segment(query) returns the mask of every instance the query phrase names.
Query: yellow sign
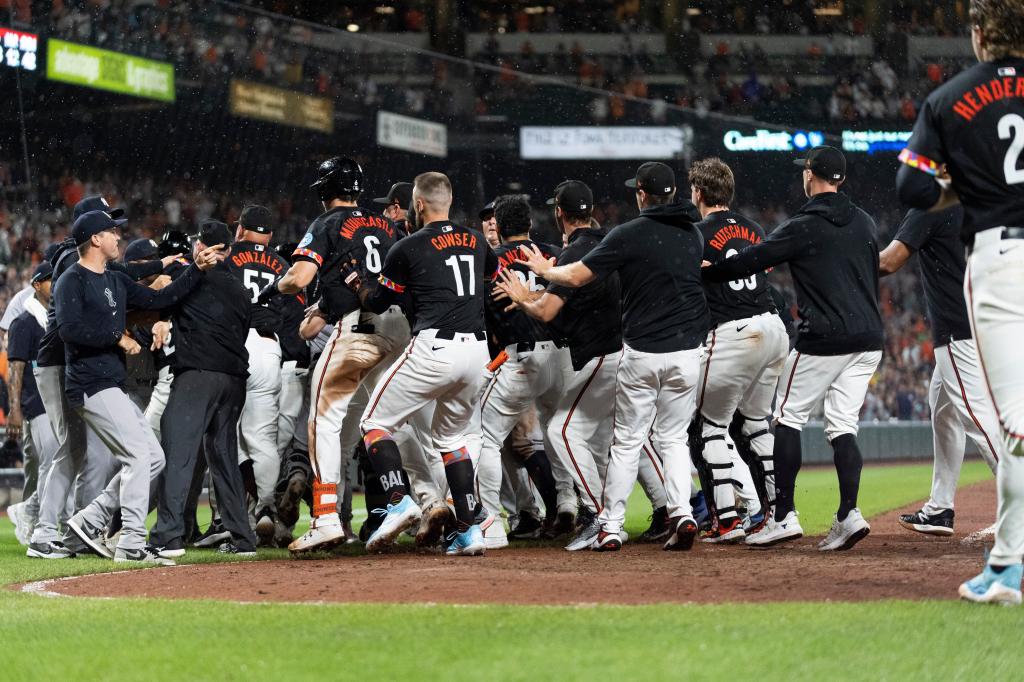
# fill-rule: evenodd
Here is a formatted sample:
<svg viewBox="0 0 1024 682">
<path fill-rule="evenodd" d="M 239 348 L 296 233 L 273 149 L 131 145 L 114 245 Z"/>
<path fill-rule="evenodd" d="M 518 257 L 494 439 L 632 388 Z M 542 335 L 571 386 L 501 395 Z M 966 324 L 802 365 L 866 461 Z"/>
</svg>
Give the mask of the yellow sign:
<svg viewBox="0 0 1024 682">
<path fill-rule="evenodd" d="M 239 117 L 252 118 L 290 126 L 310 129 L 329 134 L 333 132 L 334 122 L 333 102 L 329 99 L 305 95 L 292 91 L 241 80 L 233 79 L 230 84 L 229 108 L 232 114 Z"/>
</svg>

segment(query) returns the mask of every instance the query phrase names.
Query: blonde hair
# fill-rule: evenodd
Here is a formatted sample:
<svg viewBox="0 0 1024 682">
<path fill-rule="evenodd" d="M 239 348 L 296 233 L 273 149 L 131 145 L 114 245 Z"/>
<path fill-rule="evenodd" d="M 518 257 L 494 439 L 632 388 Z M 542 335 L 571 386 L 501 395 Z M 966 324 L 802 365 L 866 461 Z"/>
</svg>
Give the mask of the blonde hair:
<svg viewBox="0 0 1024 682">
<path fill-rule="evenodd" d="M 446 210 L 451 206 L 453 197 L 452 186 L 450 180 L 445 174 L 438 172 L 427 172 L 417 176 L 414 180 L 414 196 L 421 200 L 434 210 Z"/>
</svg>

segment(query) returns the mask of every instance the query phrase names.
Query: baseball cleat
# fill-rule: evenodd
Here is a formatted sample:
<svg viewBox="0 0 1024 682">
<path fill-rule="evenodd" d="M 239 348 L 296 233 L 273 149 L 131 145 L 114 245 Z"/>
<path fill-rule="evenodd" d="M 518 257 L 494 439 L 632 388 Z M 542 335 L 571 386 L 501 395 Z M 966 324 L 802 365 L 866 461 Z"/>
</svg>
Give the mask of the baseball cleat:
<svg viewBox="0 0 1024 682">
<path fill-rule="evenodd" d="M 157 549 L 148 545 L 141 548 L 135 549 L 128 549 L 118 548 L 115 553 L 113 561 L 116 563 L 125 563 L 166 566 L 174 566 L 177 564 L 171 559 L 161 557 L 158 553 Z"/>
<path fill-rule="evenodd" d="M 755 514 L 749 515 L 746 516 L 743 521 L 743 528 L 745 535 L 750 535 L 759 532 L 763 529 L 768 517 L 763 510 Z"/>
<path fill-rule="evenodd" d="M 483 533 L 486 547 L 489 550 L 503 549 L 509 546 L 509 542 L 503 521 L 499 518 L 495 517 L 495 519 Z"/>
<path fill-rule="evenodd" d="M 105 529 L 94 527 L 85 520 L 80 518 L 76 515 L 69 519 L 66 523 L 67 527 L 78 539 L 89 547 L 98 554 L 111 560 L 115 555 L 110 550 L 105 543 L 106 535 Z"/>
<path fill-rule="evenodd" d="M 167 559 L 176 559 L 185 555 L 186 551 L 184 541 L 180 538 L 173 538 L 164 546 L 155 548 L 156 553 L 161 557 Z"/>
<path fill-rule="evenodd" d="M 203 548 L 215 547 L 222 543 L 231 539 L 231 534 L 224 527 L 219 519 L 214 519 L 210 525 L 200 538 L 192 544 L 194 547 Z"/>
<path fill-rule="evenodd" d="M 673 532 L 669 535 L 663 546 L 663 550 L 668 551 L 686 551 L 692 548 L 698 532 L 698 527 L 696 522 L 691 516 L 674 518 L 669 520 L 670 527 L 674 528 Z"/>
<path fill-rule="evenodd" d="M 300 503 L 308 485 L 305 474 L 301 472 L 296 472 L 290 478 L 277 504 L 278 517 L 286 526 L 293 527 L 298 522 L 300 510 Z"/>
<path fill-rule="evenodd" d="M 543 531 L 543 522 L 532 513 L 527 511 L 524 511 L 519 514 L 516 526 L 508 534 L 509 539 L 516 540 L 539 539 Z"/>
<path fill-rule="evenodd" d="M 571 533 L 575 527 L 575 511 L 567 509 L 563 509 L 558 511 L 555 517 L 549 525 L 545 533 L 545 537 L 551 539 Z"/>
<path fill-rule="evenodd" d="M 33 542 L 29 544 L 26 552 L 26 556 L 31 558 L 50 559 L 65 559 L 74 558 L 75 554 L 64 546 L 61 542 L 55 541 L 48 541 L 46 542 Z"/>
<path fill-rule="evenodd" d="M 233 542 L 228 541 L 222 544 L 217 550 L 219 556 L 243 558 L 255 558 L 257 553 L 255 548 L 244 548 L 240 547 Z"/>
<path fill-rule="evenodd" d="M 745 542 L 748 546 L 762 548 L 797 539 L 803 536 L 803 531 L 798 520 L 798 514 L 795 510 L 787 514 L 781 521 L 771 518 L 767 521 L 761 531 L 746 537 Z"/>
<path fill-rule="evenodd" d="M 954 511 L 950 509 L 943 510 L 935 514 L 927 514 L 923 509 L 911 514 L 900 515 L 898 522 L 903 528 L 923 534 L 948 537 L 954 535 Z"/>
<path fill-rule="evenodd" d="M 578 530 L 576 534 L 565 547 L 566 551 L 580 551 L 592 547 L 600 532 L 601 526 L 599 519 L 596 515 L 591 515 L 586 521 Z"/>
<path fill-rule="evenodd" d="M 840 521 L 835 517 L 831 528 L 827 536 L 818 545 L 819 551 L 844 551 L 850 549 L 870 533 L 870 526 L 856 507 L 849 512 L 844 520 Z"/>
<path fill-rule="evenodd" d="M 415 539 L 417 546 L 424 547 L 434 547 L 443 537 L 445 524 L 449 520 L 451 513 L 447 505 L 439 503 L 430 507 L 422 517 Z"/>
<path fill-rule="evenodd" d="M 701 532 L 700 537 L 702 542 L 714 544 L 725 544 L 734 543 L 742 541 L 745 536 L 745 532 L 738 516 L 721 523 L 716 523 L 710 530 Z"/>
<path fill-rule="evenodd" d="M 619 534 L 612 532 L 606 532 L 602 530 L 598 532 L 597 537 L 592 541 L 591 550 L 599 552 L 606 552 L 619 551 L 623 543 Z"/>
<path fill-rule="evenodd" d="M 1021 588 L 1022 574 L 1022 565 L 1018 563 L 1004 568 L 1001 573 L 996 573 L 990 564 L 986 564 L 982 573 L 961 584 L 958 589 L 959 594 L 962 599 L 977 603 L 988 603 L 1008 606 L 1021 604 L 1022 598 Z"/>
<path fill-rule="evenodd" d="M 291 542 L 287 547 L 291 554 L 300 554 L 308 552 L 328 550 L 345 542 L 346 536 L 343 527 L 340 523 L 336 524 L 318 524 L 315 518 L 308 531 L 300 537 Z"/>
<path fill-rule="evenodd" d="M 481 556 L 485 554 L 487 547 L 483 532 L 479 525 L 473 525 L 463 532 L 457 532 L 450 535 L 448 539 L 449 543 L 446 549 L 446 554 L 452 556 Z"/>
<path fill-rule="evenodd" d="M 255 527 L 255 531 L 258 538 L 258 544 L 265 546 L 273 546 L 273 541 L 275 530 L 275 523 L 274 514 L 269 508 L 265 508 L 258 513 Z"/>
<path fill-rule="evenodd" d="M 381 524 L 370 536 L 365 544 L 367 552 L 379 552 L 393 543 L 404 530 L 419 521 L 422 515 L 420 508 L 409 495 L 405 495 L 397 504 L 389 504 L 383 509 L 374 509 L 373 513 L 383 517 Z"/>
<path fill-rule="evenodd" d="M 668 521 L 667 507 L 660 507 L 654 510 L 650 518 L 650 525 L 639 538 L 639 542 L 660 542 L 666 539 L 671 530 Z"/>
<path fill-rule="evenodd" d="M 15 526 L 15 536 L 20 545 L 27 546 L 31 539 L 31 533 L 32 529 L 28 527 L 28 520 L 24 513 L 25 502 L 12 504 L 7 507 L 6 512 L 9 519 Z"/>
</svg>

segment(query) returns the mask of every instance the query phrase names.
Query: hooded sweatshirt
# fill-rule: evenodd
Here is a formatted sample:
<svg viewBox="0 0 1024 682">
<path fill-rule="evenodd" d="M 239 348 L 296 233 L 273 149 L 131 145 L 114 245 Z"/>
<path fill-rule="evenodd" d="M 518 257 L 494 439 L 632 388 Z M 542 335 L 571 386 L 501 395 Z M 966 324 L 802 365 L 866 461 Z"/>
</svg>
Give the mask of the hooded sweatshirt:
<svg viewBox="0 0 1024 682">
<path fill-rule="evenodd" d="M 716 282 L 734 280 L 785 263 L 789 264 L 796 290 L 799 316 L 797 351 L 812 355 L 842 355 L 883 349 L 883 328 L 878 305 L 879 257 L 875 223 L 868 214 L 853 204 L 844 193 L 823 193 L 813 197 L 796 214 L 776 228 L 762 243 L 741 250 L 734 256 L 704 270 L 704 278 Z"/>
<path fill-rule="evenodd" d="M 704 239 L 695 225 L 701 218 L 694 205 L 685 199 L 672 204 L 645 208 L 636 219 L 615 227 L 581 262 L 600 278 L 617 271 L 621 279 L 623 340 L 628 347 L 642 352 L 665 353 L 697 348 L 704 340 L 711 323 L 701 278 L 701 267 Z"/>
</svg>

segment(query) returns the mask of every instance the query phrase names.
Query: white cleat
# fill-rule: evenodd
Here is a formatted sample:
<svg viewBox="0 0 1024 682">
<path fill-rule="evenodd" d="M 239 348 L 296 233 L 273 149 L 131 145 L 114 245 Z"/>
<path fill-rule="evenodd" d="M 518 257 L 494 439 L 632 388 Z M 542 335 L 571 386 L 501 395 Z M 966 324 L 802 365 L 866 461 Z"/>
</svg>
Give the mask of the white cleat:
<svg viewBox="0 0 1024 682">
<path fill-rule="evenodd" d="M 863 517 L 859 509 L 855 508 L 848 513 L 846 518 L 841 522 L 835 517 L 831 528 L 826 537 L 818 545 L 819 551 L 844 551 L 850 549 L 870 533 L 870 526 Z"/>
<path fill-rule="evenodd" d="M 320 524 L 314 519 L 306 533 L 291 542 L 288 546 L 289 553 L 300 554 L 308 552 L 327 550 L 345 543 L 347 539 L 342 524 Z"/>
<path fill-rule="evenodd" d="M 780 522 L 773 518 L 768 520 L 762 530 L 746 537 L 744 542 L 749 546 L 762 548 L 769 547 L 803 537 L 803 530 L 799 523 L 797 512 L 791 511 Z"/>
<path fill-rule="evenodd" d="M 398 504 L 388 504 L 386 509 L 375 509 L 372 513 L 383 514 L 384 518 L 380 526 L 367 540 L 366 549 L 369 553 L 380 552 L 393 543 L 404 530 L 418 522 L 422 515 L 421 509 L 409 495 L 405 495 Z"/>
</svg>

